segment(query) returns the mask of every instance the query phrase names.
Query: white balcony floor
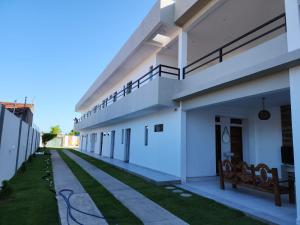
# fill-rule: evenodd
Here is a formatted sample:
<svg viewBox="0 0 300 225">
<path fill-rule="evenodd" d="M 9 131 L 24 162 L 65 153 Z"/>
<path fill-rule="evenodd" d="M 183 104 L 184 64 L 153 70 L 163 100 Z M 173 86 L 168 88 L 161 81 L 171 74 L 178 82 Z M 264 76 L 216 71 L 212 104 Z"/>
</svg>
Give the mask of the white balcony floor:
<svg viewBox="0 0 300 225">
<path fill-rule="evenodd" d="M 281 195 L 282 199 L 282 207 L 275 206 L 274 201 L 274 195 L 267 193 L 260 192 L 242 187 L 238 187 L 237 189 L 233 189 L 229 183 L 226 183 L 226 187 L 225 190 L 221 190 L 219 184 L 219 177 L 205 177 L 207 178 L 202 178 L 197 181 L 187 182 L 189 183 L 178 185 L 179 187 L 200 195 L 211 199 L 235 209 L 242 211 L 247 214 L 251 216 L 255 217 L 269 223 L 280 224 L 296 224 L 296 206 L 293 204 L 289 204 L 287 195 Z"/>
</svg>

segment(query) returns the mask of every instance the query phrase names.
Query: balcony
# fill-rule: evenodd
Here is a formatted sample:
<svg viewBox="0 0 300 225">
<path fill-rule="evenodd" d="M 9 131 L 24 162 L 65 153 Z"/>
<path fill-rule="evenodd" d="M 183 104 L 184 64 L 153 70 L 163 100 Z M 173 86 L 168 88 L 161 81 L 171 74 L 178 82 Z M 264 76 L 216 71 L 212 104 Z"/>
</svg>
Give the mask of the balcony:
<svg viewBox="0 0 300 225">
<path fill-rule="evenodd" d="M 79 119 L 75 119 L 74 128 L 75 130 L 79 130 L 97 127 L 97 126 L 101 126 L 116 122 L 120 120 L 128 119 L 144 115 L 159 109 L 169 107 L 174 107 L 174 103 L 171 98 L 177 89 L 179 82 L 180 69 L 164 65 L 159 65 L 142 76 L 137 80 L 129 83 L 121 90 L 112 94 L 103 100 L 101 104 L 97 105 L 90 111 L 86 113 Z"/>
<path fill-rule="evenodd" d="M 282 14 L 274 18 L 249 31 L 237 38 L 201 57 L 197 60 L 191 63 L 183 69 L 184 79 L 180 86 L 180 90 L 174 95 L 173 100 L 181 100 L 185 98 L 205 92 L 212 88 L 221 87 L 235 81 L 240 81 L 263 70 L 267 66 L 271 66 L 275 64 L 276 58 L 285 55 L 287 52 L 286 27 L 285 18 L 285 14 Z"/>
<path fill-rule="evenodd" d="M 276 32 L 282 33 L 285 32 L 286 26 L 285 18 L 285 14 L 282 14 L 246 33 L 213 51 L 201 57 L 195 61 L 183 68 L 184 79 L 187 75 L 188 76 L 193 74 L 193 72 L 199 71 L 216 64 L 222 62 L 226 59 L 231 57 L 242 51 L 249 49 L 249 47 L 254 47 L 250 45 L 252 44 L 257 45 L 270 39 L 270 37 L 273 38 L 272 34 Z"/>
</svg>

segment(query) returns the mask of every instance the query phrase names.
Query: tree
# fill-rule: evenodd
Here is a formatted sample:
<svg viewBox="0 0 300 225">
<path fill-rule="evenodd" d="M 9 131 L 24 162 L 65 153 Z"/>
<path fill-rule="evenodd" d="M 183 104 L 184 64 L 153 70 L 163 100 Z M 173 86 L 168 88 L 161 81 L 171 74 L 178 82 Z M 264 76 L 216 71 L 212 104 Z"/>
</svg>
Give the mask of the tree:
<svg viewBox="0 0 300 225">
<path fill-rule="evenodd" d="M 45 149 L 46 146 L 48 141 L 52 140 L 53 139 L 57 136 L 57 134 L 47 133 L 43 133 L 42 136 L 42 142 L 44 146 Z"/>
<path fill-rule="evenodd" d="M 79 136 L 80 133 L 77 131 L 71 130 L 68 135 L 73 136 Z"/>
<path fill-rule="evenodd" d="M 51 127 L 50 132 L 52 134 L 58 135 L 61 134 L 62 131 L 61 130 L 60 126 L 58 125 Z"/>
</svg>

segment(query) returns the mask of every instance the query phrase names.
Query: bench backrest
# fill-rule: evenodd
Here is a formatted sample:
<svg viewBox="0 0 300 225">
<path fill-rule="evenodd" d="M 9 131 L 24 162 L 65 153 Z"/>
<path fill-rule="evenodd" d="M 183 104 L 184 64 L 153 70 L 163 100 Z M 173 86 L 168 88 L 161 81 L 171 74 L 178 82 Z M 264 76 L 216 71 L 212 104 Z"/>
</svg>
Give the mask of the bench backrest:
<svg viewBox="0 0 300 225">
<path fill-rule="evenodd" d="M 256 178 L 257 185 L 263 187 L 269 187 L 275 185 L 273 184 L 278 184 L 278 172 L 276 168 L 274 168 L 270 169 L 266 164 L 261 163 L 254 167 L 254 170 Z"/>
<path fill-rule="evenodd" d="M 228 179 L 235 179 L 240 182 L 248 183 L 264 188 L 268 188 L 273 186 L 274 185 L 278 185 L 278 173 L 276 168 L 274 168 L 270 169 L 266 164 L 261 163 L 256 166 L 252 165 L 249 166 L 246 162 L 242 162 L 242 161 L 236 164 L 234 164 L 229 160 L 225 160 L 220 162 L 221 167 L 220 165 L 221 172 L 220 170 L 220 175 L 223 176 Z"/>
</svg>

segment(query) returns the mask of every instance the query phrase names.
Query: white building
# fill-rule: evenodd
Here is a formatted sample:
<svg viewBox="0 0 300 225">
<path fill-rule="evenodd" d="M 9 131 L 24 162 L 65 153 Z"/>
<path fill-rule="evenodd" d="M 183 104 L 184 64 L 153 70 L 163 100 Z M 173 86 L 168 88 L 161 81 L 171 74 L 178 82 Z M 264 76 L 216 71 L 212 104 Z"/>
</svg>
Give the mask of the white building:
<svg viewBox="0 0 300 225">
<path fill-rule="evenodd" d="M 83 115 L 75 125 L 75 129 L 81 133 L 81 151 L 95 153 L 176 176 L 184 183 L 204 177 L 213 177 L 217 175 L 217 165 L 219 160 L 235 156 L 250 164 L 266 163 L 269 167 L 278 168 L 279 178 L 285 178 L 288 170 L 296 177 L 296 191 L 300 192 L 300 89 L 300 8 L 298 0 L 161 0 L 156 3 L 147 16 L 114 58 L 76 105 L 76 110 Z M 258 114 L 263 108 L 262 103 L 272 116 L 267 120 L 258 119 Z M 298 220 L 300 224 L 300 193 L 296 199 Z"/>
</svg>

